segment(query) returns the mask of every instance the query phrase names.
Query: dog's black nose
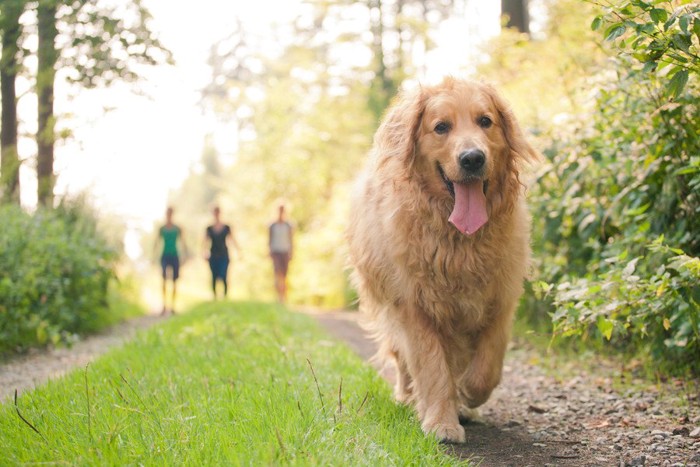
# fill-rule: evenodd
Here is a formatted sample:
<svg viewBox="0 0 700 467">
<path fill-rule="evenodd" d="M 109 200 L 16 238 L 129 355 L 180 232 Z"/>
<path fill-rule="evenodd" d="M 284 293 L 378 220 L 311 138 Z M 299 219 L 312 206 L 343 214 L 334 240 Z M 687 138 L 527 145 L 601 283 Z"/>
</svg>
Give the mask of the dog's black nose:
<svg viewBox="0 0 700 467">
<path fill-rule="evenodd" d="M 479 149 L 471 149 L 461 153 L 458 158 L 460 166 L 468 173 L 474 173 L 480 170 L 484 166 L 486 159 L 485 153 Z"/>
</svg>

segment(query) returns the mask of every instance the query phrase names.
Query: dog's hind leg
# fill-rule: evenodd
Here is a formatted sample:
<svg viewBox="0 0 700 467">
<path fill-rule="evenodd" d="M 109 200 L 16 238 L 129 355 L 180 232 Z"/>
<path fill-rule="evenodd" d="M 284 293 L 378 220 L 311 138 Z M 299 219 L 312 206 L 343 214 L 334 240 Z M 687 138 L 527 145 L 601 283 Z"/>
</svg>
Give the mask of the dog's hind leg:
<svg viewBox="0 0 700 467">
<path fill-rule="evenodd" d="M 407 364 L 405 360 L 398 350 L 394 349 L 389 353 L 394 360 L 396 369 L 396 383 L 394 389 L 395 398 L 398 402 L 406 404 L 411 403 L 412 393 L 412 378 L 408 370 Z"/>
</svg>

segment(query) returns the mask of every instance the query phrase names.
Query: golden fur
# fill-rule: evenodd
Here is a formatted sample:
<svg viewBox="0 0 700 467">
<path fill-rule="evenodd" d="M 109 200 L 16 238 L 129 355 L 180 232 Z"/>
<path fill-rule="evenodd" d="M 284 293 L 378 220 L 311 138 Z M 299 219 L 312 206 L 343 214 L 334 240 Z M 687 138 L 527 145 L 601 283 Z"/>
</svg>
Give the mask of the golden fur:
<svg viewBox="0 0 700 467">
<path fill-rule="evenodd" d="M 360 294 L 360 306 L 367 319 L 366 325 L 380 345 L 380 356 L 394 361 L 397 369 L 396 400 L 414 405 L 421 420 L 423 430 L 449 442 L 465 442 L 465 433 L 458 418 L 473 415 L 472 409 L 484 403 L 499 382 L 513 315 L 529 262 L 529 222 L 518 172 L 522 162 L 539 158 L 535 150 L 528 144 L 510 109 L 492 87 L 481 83 L 446 78 L 441 84 L 401 93 L 390 107 L 375 136 L 366 171 L 357 183 L 348 231 L 353 278 Z M 455 201 L 437 167 L 438 163 L 448 180 L 460 180 L 459 154 L 470 147 L 482 150 L 486 157 L 483 179 L 489 181 L 485 192 L 488 222 L 472 236 L 462 233 L 447 221 Z M 437 134 L 436 124 L 447 121 L 450 130 L 445 134 Z M 482 119 L 485 115 L 493 124 L 486 129 Z"/>
</svg>

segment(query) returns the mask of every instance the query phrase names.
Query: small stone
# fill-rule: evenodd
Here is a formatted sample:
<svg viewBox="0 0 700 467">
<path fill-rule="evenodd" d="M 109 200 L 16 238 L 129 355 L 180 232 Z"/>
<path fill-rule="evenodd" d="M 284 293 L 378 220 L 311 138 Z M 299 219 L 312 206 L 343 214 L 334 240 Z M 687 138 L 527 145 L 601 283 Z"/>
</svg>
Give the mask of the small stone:
<svg viewBox="0 0 700 467">
<path fill-rule="evenodd" d="M 700 427 L 696 427 L 696 428 L 692 430 L 689 434 L 689 437 L 694 438 L 700 438 Z"/>
<path fill-rule="evenodd" d="M 645 403 L 640 401 L 636 401 L 638 402 L 635 402 L 634 407 L 637 411 L 645 411 L 648 409 L 648 405 Z"/>
<path fill-rule="evenodd" d="M 631 460 L 629 464 L 627 464 L 628 466 L 633 467 L 642 467 L 646 465 L 646 456 L 642 455 Z"/>
<path fill-rule="evenodd" d="M 677 435 L 688 436 L 690 433 L 690 431 L 688 427 L 680 427 L 678 428 L 674 428 L 672 432 L 673 435 Z"/>
<path fill-rule="evenodd" d="M 652 436 L 659 436 L 663 438 L 667 437 L 669 433 L 661 430 L 653 430 L 651 433 Z"/>
</svg>

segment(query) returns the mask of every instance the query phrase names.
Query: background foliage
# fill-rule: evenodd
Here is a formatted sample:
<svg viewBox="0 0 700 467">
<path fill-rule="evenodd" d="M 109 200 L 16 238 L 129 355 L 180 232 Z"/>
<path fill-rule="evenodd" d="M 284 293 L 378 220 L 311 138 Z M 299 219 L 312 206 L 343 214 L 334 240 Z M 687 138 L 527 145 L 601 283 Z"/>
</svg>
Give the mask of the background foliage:
<svg viewBox="0 0 700 467">
<path fill-rule="evenodd" d="M 3 266 L 0 270 L 0 355 L 34 346 L 73 340 L 73 334 L 91 332 L 123 318 L 123 309 L 109 309 L 110 282 L 113 278 L 118 248 L 98 231 L 96 215 L 81 201 L 65 201 L 55 210 L 40 210 L 31 215 L 12 205 L 0 206 L 0 262 Z"/>
<path fill-rule="evenodd" d="M 511 101 L 516 114 L 532 134 L 547 161 L 532 171 L 529 197 L 533 212 L 534 269 L 521 309 L 523 319 L 570 342 L 647 357 L 656 369 L 700 373 L 700 290 L 700 142 L 699 138 L 700 6 L 687 0 L 621 1 L 542 0 L 546 12 L 533 36 L 507 29 L 485 46 L 482 62 L 462 74 L 493 81 Z M 364 159 L 381 114 L 404 79 L 414 79 L 425 71 L 419 57 L 434 46 L 436 28 L 470 2 L 420 1 L 335 1 L 306 3 L 304 15 L 280 27 L 275 38 L 265 38 L 239 23 L 231 35 L 211 46 L 211 81 L 202 91 L 201 108 L 229 128 L 234 153 L 219 155 L 214 140 L 206 142 L 201 161 L 169 199 L 186 233 L 192 255 L 198 257 L 212 206 L 221 205 L 224 221 L 232 224 L 243 250 L 231 267 L 234 297 L 273 298 L 271 262 L 267 260 L 267 225 L 275 218 L 277 204 L 286 203 L 297 232 L 290 279 L 292 303 L 333 307 L 352 305 L 354 296 L 346 279 L 344 234 L 350 189 Z M 41 227 L 48 235 L 33 242 L 45 249 L 33 256 L 12 257 L 11 264 L 24 267 L 46 251 L 69 249 L 86 268 L 114 261 L 100 235 L 89 259 L 84 248 L 67 246 L 93 227 L 75 227 L 69 215 L 42 211 L 33 216 L 6 209 L 8 246 L 19 251 L 24 247 L 22 232 Z M 63 268 L 48 260 L 54 279 L 37 279 L 28 271 L 25 291 L 32 299 L 23 303 L 6 287 L 7 298 L 37 316 L 27 330 L 19 326 L 13 335 L 44 335 L 43 296 L 55 298 L 56 310 L 67 307 L 61 286 Z M 105 290 L 100 271 L 86 296 L 99 306 L 95 290 Z M 350 52 L 364 51 L 370 59 L 363 63 L 346 60 Z M 5 271 L 1 285 L 19 279 Z M 36 290 L 55 291 L 46 296 Z"/>
<path fill-rule="evenodd" d="M 534 322 L 547 322 L 551 314 L 555 336 L 578 336 L 604 342 L 620 351 L 644 353 L 663 369 L 700 371 L 700 332 L 698 325 L 700 294 L 699 226 L 700 218 L 700 149 L 698 107 L 698 36 L 700 21 L 698 5 L 687 2 L 654 2 L 632 1 L 619 6 L 594 4 L 590 8 L 592 29 L 602 31 L 607 62 L 591 62 L 580 86 L 583 105 L 571 106 L 568 113 L 558 116 L 559 125 L 540 127 L 541 144 L 549 162 L 538 173 L 531 192 L 535 223 L 537 266 L 536 281 L 524 311 Z"/>
<path fill-rule="evenodd" d="M 495 83 L 507 95 L 519 117 L 530 130 L 548 161 L 533 171 L 529 195 L 533 211 L 535 266 L 520 315 L 527 321 L 554 332 L 555 336 L 619 351 L 648 355 L 657 368 L 698 371 L 700 359 L 698 324 L 698 156 L 698 5 L 685 1 L 582 2 L 575 0 L 546 1 L 547 17 L 535 39 L 514 30 L 506 30 L 484 47 L 489 59 L 478 67 L 479 76 Z M 266 227 L 280 198 L 290 202 L 298 230 L 298 255 L 292 268 L 292 301 L 330 306 L 348 305 L 353 296 L 344 277 L 344 227 L 350 183 L 359 169 L 378 118 L 376 93 L 386 77 L 411 78 L 417 73 L 409 54 L 384 62 L 398 69 L 345 70 L 334 76 L 333 47 L 337 47 L 337 36 L 322 36 L 322 28 L 305 30 L 304 49 L 297 42 L 273 60 L 257 57 L 255 73 L 243 72 L 253 58 L 243 46 L 212 53 L 213 84 L 205 93 L 205 105 L 215 109 L 223 120 L 235 114 L 242 143 L 236 161 L 223 172 L 218 199 L 227 205 L 247 251 L 235 282 L 253 296 L 264 296 L 271 291 L 266 256 Z M 350 5 L 337 1 L 318 13 L 316 25 L 325 24 Z M 246 45 L 245 30 L 240 30 L 236 40 Z M 420 18 L 413 18 L 413 27 L 419 30 Z M 237 65 L 226 71 L 225 63 Z"/>
</svg>

